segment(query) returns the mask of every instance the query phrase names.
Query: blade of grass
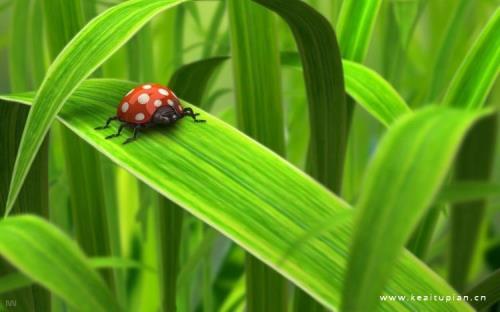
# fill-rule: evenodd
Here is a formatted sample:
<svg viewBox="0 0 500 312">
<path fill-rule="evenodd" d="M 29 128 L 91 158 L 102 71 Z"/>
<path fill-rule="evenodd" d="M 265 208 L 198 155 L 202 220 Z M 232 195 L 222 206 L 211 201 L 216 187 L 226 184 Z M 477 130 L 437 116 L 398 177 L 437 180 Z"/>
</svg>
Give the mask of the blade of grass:
<svg viewBox="0 0 500 312">
<path fill-rule="evenodd" d="M 343 58 L 357 62 L 361 62 L 364 60 L 371 37 L 376 19 L 382 2 L 381 0 L 344 0 L 341 9 L 337 26 L 338 38 Z"/>
<path fill-rule="evenodd" d="M 12 91 L 25 91 L 31 84 L 29 42 L 30 36 L 29 11 L 30 1 L 23 1 L 14 2 L 11 24 L 9 47 L 10 58 L 9 67 L 9 79 Z M 2 212 L 7 199 L 9 184 L 19 143 L 28 113 L 28 109 L 21 107 L 0 107 L 0 132 L 4 134 L 0 139 L 1 150 L 0 155 L 0 160 L 2 164 L 2 170 L 0 170 L 0 208 Z M 48 217 L 48 143 L 44 141 L 28 174 L 28 181 L 23 187 L 13 209 L 14 213 L 31 213 Z M 37 308 L 49 310 L 51 305 L 49 293 L 37 286 L 33 286 L 0 297 L 0 299 L 16 300 L 19 309 L 31 310 Z M 12 272 L 12 268 L 6 263 L 4 259 L 0 259 L 0 274 Z"/>
<path fill-rule="evenodd" d="M 300 53 L 309 105 L 309 114 L 311 134 L 310 138 L 307 170 L 312 176 L 334 192 L 340 192 L 347 138 L 347 110 L 345 99 L 344 81 L 340 53 L 335 33 L 325 18 L 302 1 L 264 0 L 255 1 L 275 11 L 285 20 L 292 31 Z"/>
<path fill-rule="evenodd" d="M 472 2 L 468 0 L 459 0 L 453 8 L 453 12 L 450 20 L 446 27 L 444 38 L 438 48 L 438 52 L 433 64 L 430 76 L 429 93 L 427 97 L 428 101 L 433 102 L 439 98 L 443 91 L 444 84 L 446 80 L 445 78 L 449 79 L 449 69 L 451 60 L 450 56 L 453 52 L 458 41 L 460 32 L 466 23 L 466 15 L 472 6 Z M 444 76 L 443 73 L 447 73 Z"/>
<path fill-rule="evenodd" d="M 386 126 L 390 126 L 396 119 L 411 111 L 408 105 L 392 86 L 383 77 L 373 70 L 361 64 L 343 59 L 342 64 L 343 66 L 346 91 L 350 97 L 354 98 L 359 105 L 360 105 L 376 119 Z M 290 66 L 299 69 L 301 68 L 300 60 L 298 54 L 294 52 L 286 52 L 281 54 L 281 58 L 284 65 Z"/>
<path fill-rule="evenodd" d="M 496 303 L 500 302 L 500 289 L 498 286 L 498 282 L 500 279 L 500 269 L 491 273 L 485 278 L 470 289 L 464 293 L 464 296 L 469 296 L 469 298 L 476 298 L 477 296 L 481 297 L 484 296 L 487 300 L 474 300 L 470 302 L 478 311 L 486 309 Z"/>
<path fill-rule="evenodd" d="M 65 171 L 69 188 L 75 238 L 87 255 L 92 256 L 107 256 L 111 254 L 107 214 L 106 200 L 102 191 L 105 187 L 102 178 L 104 174 L 101 169 L 99 154 L 91 147 L 68 129 L 59 128 L 63 154 Z M 63 1 L 57 0 L 44 1 L 45 26 L 47 24 L 47 40 L 51 58 L 55 57 L 78 32 L 85 23 L 85 12 L 80 0 Z M 115 282 L 112 277 L 110 272 L 103 272 L 105 278 L 109 285 L 113 287 Z"/>
<path fill-rule="evenodd" d="M 343 70 L 341 60 L 341 56 L 336 35 L 326 18 L 303 2 L 299 1 L 257 0 L 255 1 L 273 10 L 285 20 L 292 31 L 300 54 L 308 99 L 310 139 L 306 163 L 306 171 L 314 178 L 335 193 L 339 194 L 341 190 L 345 155 L 347 146 L 349 115 L 349 108 L 346 102 Z M 323 308 L 299 288 L 295 292 L 294 307 L 309 310 L 319 310 Z"/>
<path fill-rule="evenodd" d="M 450 202 L 452 203 L 472 201 L 492 197 L 496 197 L 500 196 L 500 184 L 496 183 L 487 182 L 481 181 L 456 181 L 449 185 L 445 186 L 443 190 L 441 190 L 436 200 L 438 202 L 442 203 L 446 203 Z"/>
<path fill-rule="evenodd" d="M 398 25 L 398 29 L 400 38 L 399 41 L 403 50 L 406 50 L 414 30 L 415 25 L 421 12 L 422 8 L 427 0 L 393 0 L 392 3 L 392 7 L 396 21 Z"/>
<path fill-rule="evenodd" d="M 175 90 L 176 94 L 183 99 L 200 107 L 203 99 L 203 95 L 210 80 L 215 73 L 215 72 L 229 57 L 214 57 L 205 59 L 185 65 L 178 69 L 172 76 L 168 85 L 171 89 Z"/>
<path fill-rule="evenodd" d="M 486 98 L 496 79 L 500 66 L 500 11 L 498 7 L 468 53 L 454 77 L 443 100 L 445 105 L 471 110 L 479 109 L 484 105 Z M 485 217 L 485 200 L 480 200 L 456 205 L 452 210 L 452 236 L 450 263 L 449 278 L 453 286 L 460 291 L 466 287 L 472 262 L 477 246 L 477 239 L 480 234 Z M 496 138 L 496 117 L 482 121 L 463 145 L 456 167 L 456 174 L 455 179 L 464 179 L 489 180 L 493 164 Z"/>
<path fill-rule="evenodd" d="M 369 311 L 381 306 L 380 297 L 388 279 L 394 273 L 392 269 L 396 260 L 413 229 L 428 207 L 444 180 L 460 144 L 468 129 L 481 114 L 433 107 L 402 118 L 391 128 L 380 144 L 374 157 L 367 171 L 363 189 L 356 207 L 355 223 L 356 227 L 346 275 L 343 293 L 342 311 Z"/>
<path fill-rule="evenodd" d="M 497 76 L 500 59 L 498 36 L 500 29 L 500 10 L 497 10 L 468 54 L 456 74 L 443 101 L 447 105 L 468 109 L 478 109 L 482 106 Z M 467 250 L 465 258 L 458 258 L 454 256 L 450 259 L 453 273 L 450 272 L 456 286 L 464 287 L 467 271 L 471 256 L 468 252 L 473 250 L 474 242 L 467 239 L 468 244 L 463 244 L 459 240 L 462 234 L 468 237 L 476 237 L 482 215 L 481 208 L 477 207 L 480 212 L 471 216 L 469 209 L 463 209 L 463 216 L 455 210 L 452 216 L 456 225 L 471 217 L 471 222 L 466 221 L 468 227 L 473 233 L 468 232 L 461 228 L 453 227 L 457 232 L 451 232 L 456 243 L 453 248 L 453 253 L 462 254 L 461 249 Z M 442 73 L 449 61 L 447 51 L 450 51 L 456 36 L 455 32 L 471 2 L 462 0 L 458 5 L 446 32 L 446 36 L 434 67 L 437 72 Z M 439 207 L 432 210 L 423 221 L 419 229 L 419 237 L 417 246 L 417 235 L 412 239 L 411 248 L 418 255 L 423 256 L 428 248 L 437 222 Z M 441 75 L 433 75 L 430 98 L 438 97 L 437 87 L 443 80 Z M 477 163 L 475 159 L 470 157 L 469 161 L 488 167 L 490 165 L 486 162 Z M 467 152 L 465 145 L 461 153 Z M 478 167 L 478 171 L 486 171 Z M 476 152 L 469 151 L 469 155 Z"/>
<path fill-rule="evenodd" d="M 34 88 L 38 88 L 42 81 L 48 66 L 46 56 L 46 49 L 39 49 L 44 46 L 44 27 L 42 1 L 32 1 L 29 9 L 30 15 L 29 21 L 31 38 L 29 49 L 31 57 L 31 68 L 33 84 Z"/>
<path fill-rule="evenodd" d="M 498 75 L 500 64 L 500 8 L 497 8 L 478 38 L 467 54 L 462 64 L 456 73 L 443 100 L 443 104 L 466 109 L 477 109 L 482 106 Z"/>
<path fill-rule="evenodd" d="M 174 131 L 150 131 L 131 146 L 122 147 L 121 142 L 104 140 L 105 134 L 94 130 L 96 120 L 104 120 L 116 110 L 115 104 L 136 84 L 111 80 L 91 80 L 84 83 L 70 99 L 57 118 L 109 158 L 132 173 L 150 186 L 217 230 L 277 270 L 329 308 L 338 309 L 352 231 L 350 224 L 341 228 L 336 235 L 326 234 L 319 238 L 312 239 L 303 252 L 292 254 L 283 265 L 278 266 L 282 255 L 306 232 L 312 229 L 319 223 L 349 209 L 349 205 L 272 152 L 234 129 L 199 109 L 207 123 L 202 125 L 183 120 Z M 395 267 L 395 271 L 384 292 L 389 295 L 420 293 L 443 295 L 452 295 L 456 293 L 444 281 L 409 253 L 404 253 Z M 432 310 L 441 305 L 436 302 L 404 302 L 387 302 L 381 309 L 390 310 L 406 307 L 419 310 Z M 1 99 L 28 104 L 33 103 L 33 93 L 11 96 L 2 96 Z M 447 304 L 448 308 L 460 311 L 469 311 L 468 305 L 464 302 L 455 301 Z M 14 105 L 2 102 L 0 105 Z"/>
<path fill-rule="evenodd" d="M 72 40 L 51 65 L 43 83 L 37 93 L 36 101 L 30 111 L 19 149 L 10 187 L 9 196 L 6 204 L 5 215 L 9 213 L 25 179 L 28 171 L 48 129 L 56 114 L 62 107 L 67 99 L 79 84 L 131 37 L 148 21 L 157 14 L 184 1 L 180 0 L 132 0 L 113 7 L 102 14 L 91 22 Z"/>
<path fill-rule="evenodd" d="M 373 116 L 380 121 L 386 126 L 390 126 L 397 119 L 402 116 L 411 112 L 410 108 L 396 90 L 378 74 L 374 71 L 360 64 L 345 60 L 343 63 L 345 73 L 346 89 L 350 96 Z"/>
<path fill-rule="evenodd" d="M 282 103 L 279 51 L 277 43 L 277 33 L 275 23 L 275 17 L 268 11 L 249 0 L 229 0 L 228 8 L 231 38 L 231 49 L 236 101 L 236 114 L 238 127 L 245 133 L 280 155 L 285 155 L 283 110 Z M 256 258 L 249 254 L 246 258 L 246 306 L 249 312 L 264 311 L 287 311 L 286 279 Z"/>
<path fill-rule="evenodd" d="M 454 288 L 461 292 L 466 289 L 468 284 L 472 267 L 473 261 L 479 251 L 479 245 L 480 239 L 487 221 L 486 214 L 486 205 L 487 201 L 483 198 L 454 205 L 451 209 L 451 235 L 449 265 L 449 281 Z M 477 180 L 488 181 L 491 177 L 495 159 L 497 116 L 495 115 L 483 120 L 474 127 L 464 143 L 457 160 L 454 175 L 455 181 L 466 180 Z"/>
<path fill-rule="evenodd" d="M 42 219 L 32 216 L 16 216 L 0 221 L 0 254 L 24 274 L 54 292 L 74 307 L 82 311 L 118 311 L 119 309 L 111 294 L 97 274 L 90 266 L 84 255 L 74 242 L 64 235 L 61 231 Z"/>
<path fill-rule="evenodd" d="M 91 266 L 96 269 L 109 268 L 133 268 L 138 269 L 147 270 L 151 272 L 155 272 L 154 268 L 152 268 L 139 262 L 130 259 L 122 258 L 103 257 L 101 258 L 90 258 L 89 262 Z M 1 277 L 0 278 L 0 294 L 22 288 L 32 285 L 34 281 L 25 275 L 18 272 L 14 272 Z M 37 308 L 41 308 L 38 305 Z"/>
<path fill-rule="evenodd" d="M 177 276 L 179 273 L 179 258 L 183 220 L 183 210 L 174 203 L 167 199 L 159 197 L 159 207 L 155 209 L 157 214 L 158 240 L 158 248 L 160 251 L 158 255 L 161 304 L 163 311 L 173 311 L 179 308 L 176 303 L 177 283 Z M 168 85 L 175 90 L 177 96 L 184 99 L 188 99 L 194 103 L 200 104 L 209 80 L 211 76 L 219 65 L 228 58 L 223 57 L 203 60 L 183 66 L 177 70 L 171 78 Z"/>
<path fill-rule="evenodd" d="M 219 1 L 216 9 L 211 21 L 206 37 L 211 39 L 206 41 L 202 52 L 202 58 L 207 58 L 212 56 L 213 50 L 216 42 L 213 39 L 217 38 L 218 33 L 223 20 L 224 15 L 226 11 L 226 1 Z"/>
</svg>

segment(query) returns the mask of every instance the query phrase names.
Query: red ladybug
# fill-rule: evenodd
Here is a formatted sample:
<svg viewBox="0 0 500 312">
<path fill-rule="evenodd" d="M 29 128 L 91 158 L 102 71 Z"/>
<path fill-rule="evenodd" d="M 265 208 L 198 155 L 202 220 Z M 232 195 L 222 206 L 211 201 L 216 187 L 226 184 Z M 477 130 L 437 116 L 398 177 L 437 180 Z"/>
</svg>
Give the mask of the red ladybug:
<svg viewBox="0 0 500 312">
<path fill-rule="evenodd" d="M 134 129 L 133 136 L 127 139 L 123 144 L 126 144 L 136 139 L 140 130 L 158 125 L 170 125 L 174 123 L 185 116 L 191 116 L 195 122 L 205 122 L 205 120 L 199 120 L 195 117 L 200 114 L 195 114 L 191 108 L 183 108 L 178 98 L 169 88 L 159 84 L 150 83 L 141 85 L 129 91 L 121 101 L 117 109 L 117 115 L 109 118 L 104 126 L 95 128 L 97 130 L 108 128 L 110 123 L 114 120 L 118 120 L 122 123 L 119 128 L 117 133 L 105 138 L 108 139 L 119 136 L 124 127 L 129 127 Z"/>
</svg>

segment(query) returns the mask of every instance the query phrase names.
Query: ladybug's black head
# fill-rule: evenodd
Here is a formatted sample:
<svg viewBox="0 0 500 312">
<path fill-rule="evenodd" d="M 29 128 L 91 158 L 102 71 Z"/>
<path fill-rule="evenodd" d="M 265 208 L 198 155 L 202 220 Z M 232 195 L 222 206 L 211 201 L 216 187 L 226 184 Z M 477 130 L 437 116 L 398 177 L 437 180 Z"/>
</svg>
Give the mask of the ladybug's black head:
<svg viewBox="0 0 500 312">
<path fill-rule="evenodd" d="M 175 110 L 170 106 L 163 106 L 159 108 L 158 108 L 155 113 L 152 119 L 153 123 L 157 124 L 168 125 L 174 123 L 179 119 L 180 119 Z"/>
</svg>

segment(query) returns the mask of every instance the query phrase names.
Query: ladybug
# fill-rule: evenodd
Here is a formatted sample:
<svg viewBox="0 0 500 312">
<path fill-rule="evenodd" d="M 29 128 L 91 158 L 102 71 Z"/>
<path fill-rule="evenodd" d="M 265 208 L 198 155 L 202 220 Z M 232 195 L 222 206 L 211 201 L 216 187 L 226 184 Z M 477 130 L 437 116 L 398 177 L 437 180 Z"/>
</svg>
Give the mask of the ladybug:
<svg viewBox="0 0 500 312">
<path fill-rule="evenodd" d="M 107 129 L 112 121 L 117 120 L 122 122 L 116 134 L 109 135 L 105 139 L 109 139 L 120 136 L 124 127 L 128 127 L 133 129 L 133 136 L 127 139 L 123 144 L 126 144 L 136 139 L 140 130 L 160 125 L 172 125 L 185 116 L 191 116 L 195 122 L 205 122 L 205 120 L 199 120 L 195 117 L 200 114 L 195 114 L 191 108 L 183 108 L 180 101 L 174 93 L 168 87 L 158 84 L 151 83 L 140 85 L 127 93 L 121 101 L 118 107 L 116 116 L 108 118 L 104 126 L 95 128 L 97 130 Z"/>
</svg>

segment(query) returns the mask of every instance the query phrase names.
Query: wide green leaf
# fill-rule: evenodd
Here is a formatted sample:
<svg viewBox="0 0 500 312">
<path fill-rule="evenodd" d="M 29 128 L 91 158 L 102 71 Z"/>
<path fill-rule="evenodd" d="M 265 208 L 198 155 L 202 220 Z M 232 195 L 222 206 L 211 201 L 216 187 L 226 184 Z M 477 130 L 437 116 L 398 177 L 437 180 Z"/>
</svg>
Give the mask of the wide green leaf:
<svg viewBox="0 0 500 312">
<path fill-rule="evenodd" d="M 500 64 L 500 8 L 497 9 L 487 24 L 469 52 L 455 75 L 451 84 L 443 101 L 447 105 L 468 109 L 477 109 L 482 106 L 498 75 Z"/>
<path fill-rule="evenodd" d="M 116 105 L 122 97 L 135 84 L 113 80 L 92 80 L 84 83 L 70 99 L 58 116 L 61 122 L 116 163 L 129 171 L 153 188 L 208 224 L 212 226 L 284 275 L 328 307 L 334 309 L 339 307 L 352 230 L 350 221 L 333 233 L 311 239 L 301 252 L 294 253 L 281 265 L 282 256 L 308 231 L 350 209 L 349 205 L 275 154 L 228 125 L 203 112 L 201 117 L 207 120 L 207 124 L 197 124 L 185 119 L 169 130 L 152 129 L 143 135 L 134 143 L 123 146 L 120 141 L 104 140 L 106 134 L 93 129 L 115 111 Z M 455 293 L 446 283 L 412 255 L 405 252 L 395 267 L 393 277 L 385 289 L 386 294 L 428 293 L 446 295 Z M 421 310 L 431 310 L 437 306 L 437 302 L 388 302 L 383 306 L 384 310 L 406 309 Z M 34 100 L 31 93 L 21 95 L 0 97 L 5 100 L 29 104 Z M 453 302 L 448 304 L 449 310 L 466 311 L 470 309 L 464 302 Z"/>
<path fill-rule="evenodd" d="M 88 260 L 78 246 L 54 226 L 36 217 L 30 216 L 17 216 L 0 221 L 0 255 L 6 259 L 21 272 L 38 283 L 44 286 L 62 298 L 73 307 L 83 311 L 118 311 L 119 309 L 109 290 L 105 285 L 103 281 L 91 267 Z"/>
<path fill-rule="evenodd" d="M 355 230 L 343 292 L 343 311 L 373 311 L 380 303 L 379 298 L 390 275 L 397 274 L 393 270 L 397 257 L 401 254 L 404 245 L 418 222 L 432 202 L 445 178 L 457 151 L 467 131 L 480 114 L 459 110 L 432 107 L 402 118 L 392 126 L 380 144 L 374 157 L 367 171 L 363 189 L 356 207 Z"/>
<path fill-rule="evenodd" d="M 19 192 L 37 152 L 40 147 L 47 132 L 58 111 L 62 108 L 68 98 L 81 82 L 126 42 L 145 24 L 158 13 L 186 1 L 183 0 L 131 0 L 111 8 L 90 22 L 74 38 L 59 55 L 50 67 L 44 80 L 36 96 L 28 117 L 21 141 L 12 177 L 5 213 L 7 215 L 11 209 Z"/>
</svg>

